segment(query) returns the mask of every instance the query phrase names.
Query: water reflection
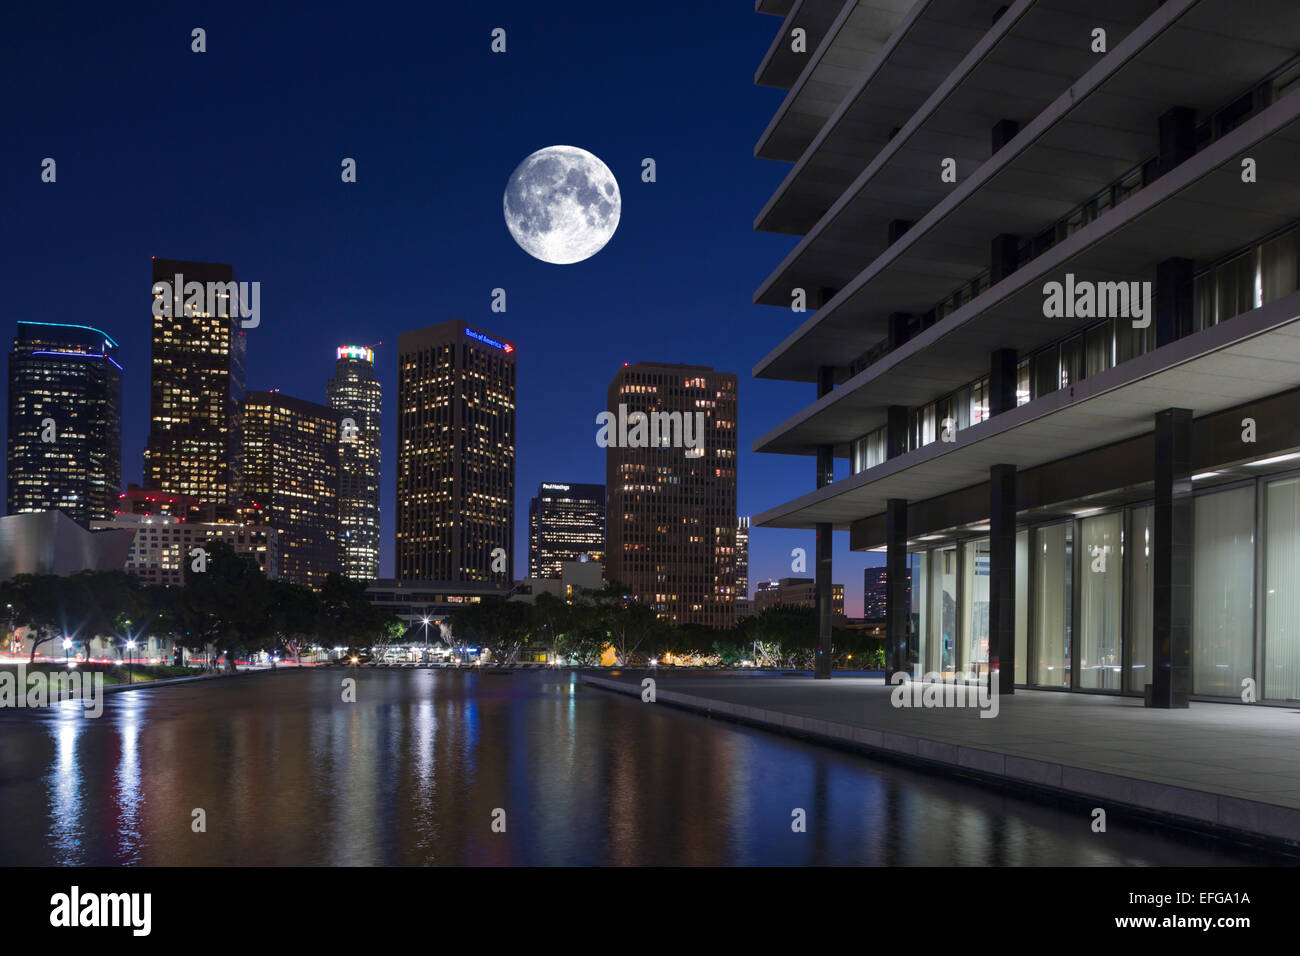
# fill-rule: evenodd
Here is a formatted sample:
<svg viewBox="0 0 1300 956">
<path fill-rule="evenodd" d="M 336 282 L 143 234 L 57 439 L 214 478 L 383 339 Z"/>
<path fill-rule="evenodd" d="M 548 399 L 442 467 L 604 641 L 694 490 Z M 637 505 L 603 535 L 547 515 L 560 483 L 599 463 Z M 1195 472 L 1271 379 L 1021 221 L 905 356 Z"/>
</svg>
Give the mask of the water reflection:
<svg viewBox="0 0 1300 956">
<path fill-rule="evenodd" d="M 49 813 L 48 840 L 54 864 L 67 865 L 80 863 L 82 812 L 82 776 L 77 760 L 77 744 L 84 722 L 84 708 L 72 701 L 64 701 L 56 705 L 47 724 L 55 739 L 56 752 L 47 779 Z"/>
<path fill-rule="evenodd" d="M 1163 832 L 1127 828 L 1113 817 L 1106 837 L 1091 834 L 1087 817 L 936 777 L 583 687 L 569 674 L 518 672 L 511 675 L 416 671 L 319 671 L 252 676 L 232 681 L 110 694 L 102 719 L 86 719 L 79 708 L 0 712 L 0 864 L 327 865 L 559 864 L 1182 865 L 1272 862 L 1261 854 Z M 341 701 L 341 677 L 357 677 L 356 703 Z M 806 833 L 790 827 L 796 809 L 806 814 Z M 504 833 L 491 826 L 497 809 L 505 811 Z M 206 832 L 192 826 L 198 808 L 206 816 Z"/>
<path fill-rule="evenodd" d="M 124 696 L 120 706 L 115 708 L 111 716 L 119 735 L 120 747 L 115 776 L 114 804 L 116 811 L 116 823 L 114 830 L 116 838 L 115 863 L 138 863 L 142 840 L 139 825 L 139 820 L 143 798 L 138 747 L 141 711 L 146 705 L 139 695 L 131 692 Z"/>
</svg>

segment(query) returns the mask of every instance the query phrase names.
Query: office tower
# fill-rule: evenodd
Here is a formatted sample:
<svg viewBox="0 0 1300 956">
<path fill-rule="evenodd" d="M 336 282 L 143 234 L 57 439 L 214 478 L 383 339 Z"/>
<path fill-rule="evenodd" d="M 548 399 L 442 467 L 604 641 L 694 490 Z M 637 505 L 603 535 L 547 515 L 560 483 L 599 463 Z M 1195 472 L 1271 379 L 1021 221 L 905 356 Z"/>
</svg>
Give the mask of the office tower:
<svg viewBox="0 0 1300 956">
<path fill-rule="evenodd" d="M 7 504 L 9 514 L 60 510 L 84 527 L 92 520 L 110 517 L 120 488 L 121 367 L 114 358 L 119 347 L 108 335 L 90 326 L 19 321 L 8 365 Z"/>
<path fill-rule="evenodd" d="M 887 603 L 886 569 L 882 567 L 866 567 L 864 571 L 864 589 L 863 618 L 873 620 L 885 620 Z"/>
<path fill-rule="evenodd" d="M 760 452 L 802 455 L 815 464 L 815 478 L 755 518 L 757 525 L 817 530 L 818 556 L 830 568 L 832 531 L 847 531 L 852 549 L 886 553 L 887 671 L 996 674 L 1002 695 L 1023 686 L 1147 696 L 1156 707 L 1186 707 L 1191 696 L 1240 702 L 1244 681 L 1255 682 L 1262 705 L 1300 699 L 1300 588 L 1295 587 L 1300 515 L 1300 195 L 1288 173 L 1300 160 L 1300 4 L 1252 5 L 1248 22 L 1219 2 L 1078 5 L 1092 35 L 1107 35 L 1105 56 L 1076 39 L 1058 4 L 924 3 L 876 22 L 877 35 L 828 33 L 811 55 L 792 58 L 779 43 L 772 57 L 803 75 L 759 141 L 757 155 L 793 164 L 756 220 L 756 228 L 798 238 L 755 297 L 788 316 L 794 289 L 805 289 L 810 311 L 754 368 L 759 378 L 808 383 L 807 398 L 754 444 Z M 833 459 L 847 459 L 848 475 L 835 479 Z M 818 581 L 823 608 L 830 575 Z"/>
<path fill-rule="evenodd" d="M 225 542 L 237 553 L 251 556 L 269 579 L 278 578 L 280 569 L 279 532 L 267 525 L 263 508 L 249 504 L 213 503 L 170 493 L 146 490 L 131 484 L 118 498 L 115 512 L 111 520 L 91 522 L 92 530 L 130 528 L 135 532 L 125 569 L 146 584 L 180 586 L 185 583 L 185 573 L 192 560 L 191 551 L 214 540 Z"/>
<path fill-rule="evenodd" d="M 738 517 L 736 541 L 737 569 L 736 592 L 736 616 L 738 620 L 752 615 L 754 611 L 753 602 L 749 594 L 749 575 L 748 548 L 750 524 L 750 516 Z"/>
<path fill-rule="evenodd" d="M 339 437 L 343 416 L 340 412 L 315 403 L 269 391 L 249 391 L 244 406 L 245 499 L 247 506 L 261 510 L 264 523 L 280 532 L 280 576 L 289 581 L 318 588 L 329 573 L 343 573 L 339 541 Z"/>
<path fill-rule="evenodd" d="M 456 320 L 404 333 L 399 338 L 396 574 L 401 580 L 478 581 L 507 585 L 512 581 L 515 438 L 515 347 Z"/>
<path fill-rule="evenodd" d="M 756 587 L 754 599 L 754 612 L 759 613 L 778 607 L 793 607 L 814 608 L 816 604 L 815 582 L 813 578 L 784 577 L 777 582 L 759 582 Z M 832 607 L 834 616 L 841 619 L 844 615 L 844 585 L 834 584 L 832 590 Z"/>
<path fill-rule="evenodd" d="M 750 516 L 742 516 L 737 518 L 736 547 L 736 592 L 738 599 L 749 599 L 748 551 L 750 520 Z"/>
<path fill-rule="evenodd" d="M 152 263 L 153 293 L 151 359 L 150 432 L 144 455 L 144 486 L 215 502 L 238 502 L 241 496 L 242 450 L 240 409 L 245 387 L 246 334 L 241 326 L 239 290 L 232 265 L 155 258 Z M 184 289 L 197 282 L 205 294 L 200 299 Z M 212 302 L 205 292 L 212 288 Z"/>
<path fill-rule="evenodd" d="M 529 504 L 529 578 L 561 579 L 562 562 L 584 560 L 603 562 L 605 553 L 605 487 L 599 484 L 559 483 L 543 482 Z"/>
<path fill-rule="evenodd" d="M 339 519 L 344 572 L 348 577 L 364 581 L 377 580 L 379 571 L 381 444 L 382 389 L 375 375 L 373 350 L 367 347 L 345 346 L 337 348 L 335 373 L 327 385 L 328 406 L 344 415 L 340 435 Z"/>
<path fill-rule="evenodd" d="M 608 388 L 606 451 L 607 493 L 607 579 L 620 584 L 668 621 L 729 628 L 734 622 L 737 591 L 737 376 L 702 366 L 643 363 L 621 367 Z"/>
</svg>

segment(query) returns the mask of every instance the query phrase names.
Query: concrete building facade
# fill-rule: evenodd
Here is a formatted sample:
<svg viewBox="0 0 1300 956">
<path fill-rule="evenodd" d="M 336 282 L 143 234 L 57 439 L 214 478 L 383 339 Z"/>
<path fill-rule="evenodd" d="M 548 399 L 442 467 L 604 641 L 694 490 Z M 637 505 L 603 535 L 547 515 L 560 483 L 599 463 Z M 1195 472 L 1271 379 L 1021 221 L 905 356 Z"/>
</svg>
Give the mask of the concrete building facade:
<svg viewBox="0 0 1300 956">
<path fill-rule="evenodd" d="M 802 289 L 809 309 L 753 371 L 757 377 L 809 383 L 810 401 L 753 443 L 757 451 L 808 456 L 815 472 L 807 492 L 757 515 L 757 525 L 814 530 L 821 634 L 829 640 L 831 536 L 847 532 L 852 549 L 886 552 L 888 669 L 993 676 L 1003 694 L 1025 687 L 1145 696 L 1154 707 L 1186 707 L 1190 698 L 1237 701 L 1250 686 L 1266 704 L 1300 699 L 1300 592 L 1293 585 L 1300 558 L 1300 190 L 1300 8 L 1293 3 L 1186 0 L 1141 4 L 1086 0 L 916 0 L 868 22 L 857 16 L 882 4 L 849 4 L 812 53 L 779 77 L 790 92 L 758 144 L 758 155 L 792 165 L 755 227 L 792 236 L 791 251 L 755 293 L 756 303 L 789 310 Z M 791 17 L 837 4 L 803 4 Z"/>
</svg>

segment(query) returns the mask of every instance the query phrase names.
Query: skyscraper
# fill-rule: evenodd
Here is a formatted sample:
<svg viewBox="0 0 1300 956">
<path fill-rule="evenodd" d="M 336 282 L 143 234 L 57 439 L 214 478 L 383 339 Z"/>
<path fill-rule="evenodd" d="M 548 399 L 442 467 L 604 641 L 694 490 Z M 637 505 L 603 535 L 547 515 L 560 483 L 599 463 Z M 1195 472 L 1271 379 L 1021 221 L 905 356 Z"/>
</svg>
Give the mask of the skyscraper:
<svg viewBox="0 0 1300 956">
<path fill-rule="evenodd" d="M 340 432 L 339 519 L 344 574 L 351 578 L 366 581 L 377 580 L 379 572 L 381 433 L 382 389 L 375 376 L 373 350 L 367 347 L 345 346 L 338 348 L 335 373 L 327 385 L 328 406 L 344 415 Z"/>
<path fill-rule="evenodd" d="M 483 581 L 508 584 L 512 579 L 516 369 L 514 346 L 455 320 L 401 334 L 399 341 L 396 575 L 402 580 Z"/>
<path fill-rule="evenodd" d="M 121 366 L 115 361 L 118 346 L 107 334 L 87 326 L 19 321 L 9 358 L 7 503 L 9 513 L 61 510 L 81 525 L 111 516 L 120 486 Z"/>
<path fill-rule="evenodd" d="M 863 617 L 872 620 L 885 620 L 887 607 L 887 578 L 886 567 L 866 567 L 864 571 L 864 592 Z"/>
<path fill-rule="evenodd" d="M 736 609 L 738 618 L 748 616 L 753 609 L 749 595 L 748 552 L 750 521 L 749 516 L 742 516 L 737 518 L 736 549 Z"/>
<path fill-rule="evenodd" d="M 716 372 L 709 367 L 642 362 L 619 369 L 608 389 L 609 434 L 605 435 L 608 501 L 606 575 L 669 621 L 726 627 L 734 623 L 737 591 L 737 380 L 735 374 Z"/>
<path fill-rule="evenodd" d="M 538 495 L 531 499 L 529 511 L 529 577 L 561 579 L 562 563 L 586 558 L 603 563 L 605 555 L 605 487 L 597 484 L 557 483 L 546 482 L 539 484 Z"/>
<path fill-rule="evenodd" d="M 245 500 L 249 506 L 259 508 L 266 524 L 280 532 L 280 577 L 293 582 L 319 588 L 328 573 L 343 573 L 339 544 L 339 513 L 338 490 L 340 432 L 343 415 L 336 410 L 274 392 L 250 391 L 244 405 Z"/>
<path fill-rule="evenodd" d="M 238 502 L 242 478 L 240 406 L 244 396 L 246 335 L 240 325 L 238 294 L 233 267 L 229 265 L 154 258 L 152 265 L 154 307 L 152 321 L 150 431 L 144 458 L 144 483 L 147 488 L 181 494 L 213 502 Z M 185 284 L 216 284 L 216 307 L 210 313 L 204 304 L 195 304 L 184 291 Z"/>
</svg>

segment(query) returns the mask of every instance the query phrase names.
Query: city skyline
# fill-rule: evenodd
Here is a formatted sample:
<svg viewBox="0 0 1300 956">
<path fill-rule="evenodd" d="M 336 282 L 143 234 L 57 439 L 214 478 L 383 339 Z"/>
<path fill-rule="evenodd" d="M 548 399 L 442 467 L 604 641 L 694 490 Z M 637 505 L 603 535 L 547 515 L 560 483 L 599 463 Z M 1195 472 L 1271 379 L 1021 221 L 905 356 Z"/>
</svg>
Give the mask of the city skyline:
<svg viewBox="0 0 1300 956">
<path fill-rule="evenodd" d="M 326 400 L 324 404 L 284 393 L 279 389 L 260 389 L 252 387 L 243 373 L 246 354 L 239 354 L 232 344 L 242 340 L 245 333 L 239 328 L 238 305 L 233 305 L 230 313 L 213 316 L 190 317 L 178 328 L 202 336 L 224 333 L 223 346 L 237 354 L 229 360 L 227 379 L 235 379 L 228 387 L 246 401 L 255 393 L 262 393 L 263 398 L 274 394 L 291 401 L 334 410 L 342 416 L 350 406 L 365 407 L 365 421 L 357 426 L 362 429 L 377 428 L 382 415 L 382 401 L 375 398 L 384 394 L 382 365 L 376 357 L 375 349 L 384 347 L 382 341 L 373 346 L 334 346 L 335 364 L 332 375 L 326 380 Z M 153 473 L 161 487 L 151 489 L 172 494 L 185 494 L 206 504 L 236 503 L 231 497 L 242 498 L 246 490 L 244 457 L 246 444 L 242 437 L 232 454 L 235 478 L 212 480 L 212 487 L 220 490 L 238 487 L 240 492 L 220 491 L 216 500 L 194 492 L 201 483 L 197 481 L 158 480 L 165 474 L 160 466 Z M 162 277 L 170 278 L 178 270 L 188 270 L 189 276 L 197 276 L 199 281 L 232 282 L 238 275 L 232 266 L 188 260 L 159 259 L 153 256 L 151 263 L 155 283 Z M 526 577 L 530 566 L 531 538 L 529 509 L 533 499 L 515 494 L 513 504 L 515 531 L 510 537 L 515 541 L 522 537 L 525 543 L 511 559 L 514 580 Z M 345 526 L 342 516 L 345 476 L 344 460 L 349 449 L 341 443 L 339 447 L 338 479 L 340 501 L 334 506 L 340 510 L 339 527 L 340 558 L 337 569 L 342 574 L 347 574 L 350 564 L 343 538 Z M 392 535 L 376 534 L 380 558 L 374 580 L 397 577 L 393 571 L 394 543 Z M 163 380 L 149 390 L 154 411 L 149 418 L 150 434 L 157 429 L 156 420 L 167 413 L 159 410 L 160 396 L 167 394 L 173 389 L 176 375 L 169 379 L 165 374 Z M 175 323 L 166 323 L 155 315 L 151 333 L 155 341 L 166 332 L 167 346 L 173 349 Z M 138 486 L 125 467 L 120 467 L 120 494 L 125 496 L 129 488 Z M 374 372 L 368 384 L 357 381 L 355 366 L 366 365 Z M 747 592 L 751 592 L 759 578 L 746 574 L 738 575 Z M 141 480 L 149 473 L 149 447 L 146 443 Z M 186 369 L 178 378 L 193 379 L 200 377 L 194 369 Z M 242 414 L 231 417 L 240 424 L 232 432 L 240 436 L 243 423 Z M 394 469 L 383 469 L 381 452 L 378 459 L 380 474 L 392 476 Z M 738 528 L 748 529 L 748 518 L 737 515 Z M 215 460 L 207 462 L 206 470 L 209 474 L 219 465 Z M 779 565 L 764 580 L 778 579 Z M 464 327 L 470 326 L 462 320 L 451 320 L 447 325 L 459 324 Z M 110 339 L 114 355 L 120 347 L 115 340 Z M 129 422 L 122 420 L 121 432 L 129 431 Z M 190 348 L 206 349 L 206 342 L 200 342 Z M 636 364 L 661 366 L 666 363 L 641 362 Z M 749 593 L 738 593 L 736 597 L 747 598 Z M 846 612 L 853 616 L 851 604 L 846 607 Z M 218 365 L 214 373 L 220 376 L 222 367 Z M 189 462 L 186 469 L 193 471 L 193 462 Z M 190 490 L 186 492 L 175 490 L 182 486 Z M 354 509 L 359 513 L 364 509 L 358 504 Z M 748 532 L 745 540 L 748 561 Z M 420 330 L 405 330 L 406 335 Z M 218 430 L 218 436 L 224 439 L 224 435 Z M 523 509 L 523 521 L 518 519 Z M 600 483 L 588 482 L 589 487 Z M 95 335 L 106 335 L 95 330 Z M 366 391 L 372 385 L 373 392 Z"/>
<path fill-rule="evenodd" d="M 586 73 L 560 72 L 543 88 L 521 82 L 532 70 L 549 70 L 556 50 L 607 49 L 611 36 L 650 52 L 680 45 L 680 27 L 668 22 L 640 23 L 631 37 L 627 11 L 589 2 L 559 22 L 541 7 L 512 9 L 510 52 L 493 57 L 483 16 L 469 9 L 411 10 L 401 34 L 328 6 L 307 21 L 273 8 L 232 10 L 212 29 L 207 60 L 189 51 L 189 25 L 168 16 L 97 17 L 95 31 L 58 40 L 68 62 L 43 84 L 40 110 L 16 103 L 13 139 L 7 152 L 11 229 L 32 239 L 6 260 L 15 317 L 41 315 L 70 276 L 94 290 L 95 324 L 123 345 L 123 484 L 139 482 L 148 418 L 149 326 L 143 304 L 150 256 L 235 264 L 240 281 L 261 282 L 260 325 L 247 330 L 247 384 L 320 402 L 339 345 L 373 343 L 386 424 L 396 421 L 396 342 L 402 331 L 457 318 L 514 342 L 520 359 L 516 488 L 529 490 L 550 479 L 602 483 L 605 453 L 593 440 L 609 377 L 626 361 L 704 364 L 737 372 L 740 407 L 738 512 L 756 515 L 807 479 L 800 461 L 755 455 L 749 448 L 803 392 L 788 384 L 755 382 L 749 372 L 771 345 L 798 325 L 798 315 L 746 305 L 766 263 L 785 254 L 790 238 L 753 233 L 754 197 L 768 194 L 781 175 L 736 144 L 752 144 L 786 91 L 752 87 L 753 51 L 771 44 L 770 17 L 740 16 L 724 3 L 691 11 L 693 34 L 731 39 L 684 52 L 695 71 L 672 72 L 649 85 L 636 57 L 601 57 L 608 81 L 593 88 Z M 589 149 L 608 165 L 623 192 L 623 223 L 605 248 L 585 262 L 560 267 L 536 261 L 517 246 L 501 217 L 502 196 L 514 167 L 536 150 L 558 142 Z M 235 132 L 241 158 L 156 137 L 157 115 L 189 115 L 196 101 L 218 103 L 249 120 Z M 390 72 L 425 61 L 424 35 L 451 36 L 442 68 L 465 79 L 475 96 L 446 98 L 430 85 L 403 83 L 395 97 Z M 750 579 L 789 576 L 792 548 L 814 546 L 808 533 L 755 528 L 750 541 Z M 393 576 L 396 429 L 383 435 L 380 577 Z M 158 52 L 157 69 L 186 73 L 184 87 L 148 81 L 129 52 L 144 44 Z M 14 24 L 38 45 L 52 42 L 44 16 L 21 10 Z M 527 556 L 527 495 L 516 494 L 514 562 Z M 882 557 L 855 555 L 837 540 L 836 563 L 848 578 Z M 212 69 L 230 58 L 233 35 L 255 70 Z M 302 85 L 322 59 L 358 65 Z M 58 182 L 40 182 L 40 158 L 58 160 Z M 726 112 L 698 94 L 701 83 L 729 99 Z M 75 160 L 84 137 L 96 142 L 97 162 Z M 356 159 L 356 183 L 340 181 L 340 162 Z M 636 122 L 609 124 L 595 118 L 612 113 L 634 115 Z M 657 162 L 656 182 L 641 181 L 644 159 Z M 496 288 L 507 293 L 506 312 L 491 310 Z M 98 83 L 103 71 L 121 73 L 121 84 Z M 510 119 L 483 103 L 511 102 Z M 84 109 L 86 90 L 94 89 L 99 108 Z M 464 131 L 453 148 L 444 138 L 450 128 Z"/>
<path fill-rule="evenodd" d="M 6 386 L 0 389 L 6 503 L 0 516 L 0 865 L 25 870 L 10 906 L 19 935 L 170 941 L 222 917 L 193 905 L 207 884 L 403 880 L 407 868 L 676 868 L 684 872 L 861 867 L 915 889 L 991 884 L 998 916 L 1026 936 L 1266 930 L 1286 898 L 1277 873 L 1300 859 L 1300 171 L 1300 1 L 1261 0 L 755 0 L 751 3 L 382 3 L 50 3 L 10 11 L 4 148 Z M 256 896 L 213 939 L 303 922 L 276 897 Z M 370 915 L 354 904 L 346 920 L 305 920 L 335 942 Z"/>
</svg>

